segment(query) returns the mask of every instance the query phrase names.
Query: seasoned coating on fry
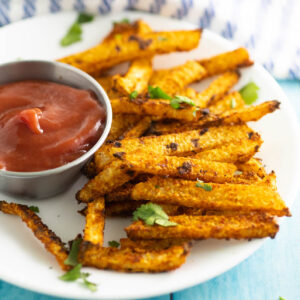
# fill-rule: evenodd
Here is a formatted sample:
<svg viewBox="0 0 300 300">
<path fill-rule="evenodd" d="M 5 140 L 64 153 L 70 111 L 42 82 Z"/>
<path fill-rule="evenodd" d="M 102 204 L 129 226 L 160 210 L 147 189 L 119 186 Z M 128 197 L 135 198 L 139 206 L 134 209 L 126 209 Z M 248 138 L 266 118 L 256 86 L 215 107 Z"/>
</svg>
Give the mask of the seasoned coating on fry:
<svg viewBox="0 0 300 300">
<path fill-rule="evenodd" d="M 195 61 L 187 61 L 185 64 L 167 69 L 158 70 L 154 72 L 150 80 L 150 85 L 159 87 L 165 92 L 172 95 L 179 94 L 179 91 L 183 89 L 186 86 L 194 82 L 199 80 L 204 77 L 206 72 L 204 68 L 200 64 Z"/>
<path fill-rule="evenodd" d="M 85 224 L 83 240 L 86 241 L 96 244 L 103 245 L 103 240 L 104 236 L 103 232 L 105 224 L 105 219 L 104 215 L 105 209 L 105 202 L 103 197 L 99 197 L 94 200 L 94 201 L 87 204 L 86 217 L 86 224 Z"/>
<path fill-rule="evenodd" d="M 124 34 L 129 35 L 138 33 L 141 34 L 145 33 L 150 32 L 152 31 L 149 25 L 142 20 L 138 20 L 132 23 L 116 22 L 113 24 L 113 28 L 110 33 L 106 36 L 102 42 L 102 43 L 108 41 L 115 39 L 116 35 L 119 35 Z"/>
<path fill-rule="evenodd" d="M 202 160 L 188 157 L 168 156 L 160 156 L 152 153 L 134 152 L 135 153 L 124 154 L 120 159 L 125 162 L 128 168 L 139 173 L 149 173 L 155 175 L 168 176 L 193 180 L 200 179 L 209 182 L 216 182 L 218 183 L 231 182 L 231 179 L 234 175 L 234 173 L 237 169 L 234 164 L 210 161 Z"/>
<path fill-rule="evenodd" d="M 160 155 L 176 155 L 191 154 L 210 149 L 215 148 L 224 144 L 246 139 L 259 140 L 260 136 L 251 129 L 245 124 L 234 126 L 223 126 L 219 127 L 203 128 L 199 130 L 188 131 L 179 133 L 157 136 L 151 136 L 133 139 L 125 139 L 120 142 L 103 146 L 95 155 L 95 161 L 97 170 L 101 170 L 106 165 L 114 159 L 114 155 L 122 155 L 122 153 L 129 153 L 137 150 L 156 153 Z"/>
<path fill-rule="evenodd" d="M 131 192 L 135 184 L 131 183 L 128 182 L 122 186 L 117 188 L 111 192 L 105 195 L 105 201 L 108 202 L 116 202 L 130 200 L 130 198 Z"/>
<path fill-rule="evenodd" d="M 99 84 L 100 84 L 107 94 L 109 98 L 110 99 L 117 98 L 123 96 L 124 94 L 115 89 L 114 86 L 113 76 L 100 76 L 102 77 L 97 76 L 95 78 Z"/>
<path fill-rule="evenodd" d="M 170 104 L 170 100 L 158 99 L 146 99 L 138 98 L 130 100 L 127 96 L 115 99 L 111 99 L 111 104 L 113 113 L 122 114 L 128 114 L 147 115 L 154 116 L 162 118 L 173 119 L 181 120 L 189 122 L 196 121 L 204 117 L 208 114 L 207 110 L 201 110 L 194 106 L 185 106 L 180 109 L 174 109 Z"/>
<path fill-rule="evenodd" d="M 97 172 L 96 167 L 94 160 L 92 160 L 86 164 L 82 169 L 82 173 L 88 177 L 90 179 L 92 179 L 95 175 L 96 177 Z"/>
<path fill-rule="evenodd" d="M 111 247 L 104 248 L 88 243 L 82 243 L 79 255 L 79 262 L 86 266 L 95 267 L 99 269 L 106 269 L 124 272 L 146 272 L 144 273 L 163 272 L 173 270 L 179 267 L 184 263 L 189 252 L 189 249 L 187 249 L 182 246 L 173 246 L 167 249 L 159 250 L 158 251 L 152 250 L 151 251 L 140 248 L 136 250 L 131 248 L 119 249 Z"/>
<path fill-rule="evenodd" d="M 122 137 L 122 139 L 127 138 L 137 138 L 143 135 L 150 127 L 152 123 L 152 119 L 150 116 L 146 116 L 141 119 L 141 120 L 137 122 L 135 126 L 134 126 L 123 134 Z M 126 116 L 125 117 L 126 119 Z"/>
<path fill-rule="evenodd" d="M 253 174 L 257 174 L 259 177 L 264 178 L 267 174 L 262 164 L 260 159 L 256 158 L 251 158 L 250 160 L 244 163 L 237 163 L 238 170 L 242 171 L 244 173 Z"/>
<path fill-rule="evenodd" d="M 245 103 L 239 92 L 235 91 L 227 94 L 223 97 L 217 101 L 214 101 L 214 104 L 209 106 L 209 109 L 210 113 L 216 114 L 220 114 L 226 111 L 229 111 L 233 109 L 233 103 L 235 107 L 235 109 L 243 108 L 245 105 Z"/>
<path fill-rule="evenodd" d="M 192 242 L 186 239 L 174 239 L 152 240 L 132 240 L 128 238 L 122 238 L 121 237 L 120 242 L 121 249 L 129 248 L 137 250 L 140 249 L 144 249 L 152 251 L 153 250 L 157 251 L 167 249 L 173 246 L 182 246 L 186 249 L 190 248 L 192 246 Z"/>
<path fill-rule="evenodd" d="M 80 202 L 89 202 L 112 191 L 116 188 L 122 185 L 127 182 L 135 176 L 135 173 L 132 171 L 127 169 L 126 164 L 119 160 L 114 160 L 111 164 L 107 165 L 104 169 L 84 186 L 76 195 L 77 200 Z"/>
<path fill-rule="evenodd" d="M 212 238 L 217 239 L 248 239 L 268 237 L 274 238 L 279 229 L 279 226 L 276 222 L 273 217 L 255 214 L 254 215 L 224 216 L 220 215 L 194 216 L 186 216 L 186 215 L 170 217 L 170 221 L 175 222 L 179 225 L 176 226 L 166 227 L 156 225 L 152 226 L 145 225 L 140 221 L 135 222 L 125 229 L 127 234 L 130 239 L 172 239 L 176 238 L 199 239 L 208 239 Z"/>
<path fill-rule="evenodd" d="M 153 32 L 141 34 L 134 34 L 129 36 L 123 35 L 118 39 L 113 39 L 82 52 L 65 57 L 58 61 L 69 64 L 82 70 L 88 73 L 95 73 L 103 69 L 108 68 L 125 61 L 129 61 L 146 56 L 151 56 L 158 54 L 169 53 L 175 51 L 187 51 L 197 47 L 201 36 L 201 32 L 200 28 L 195 30 L 183 31 L 157 32 Z"/>
<path fill-rule="evenodd" d="M 123 77 L 118 74 L 113 77 L 114 87 L 117 90 L 122 94 L 127 95 L 135 91 L 140 94 L 147 90 L 149 80 L 152 74 L 152 57 L 147 57 L 143 58 L 137 59 L 132 62 L 127 72 Z"/>
<path fill-rule="evenodd" d="M 200 152 L 191 157 L 203 160 L 223 162 L 232 163 L 240 163 L 247 162 L 259 149 L 262 143 L 262 140 L 257 140 L 253 141 L 253 140 L 246 139 L 244 140 L 238 141 L 234 143 L 226 144 L 218 148 Z"/>
<path fill-rule="evenodd" d="M 6 214 L 16 215 L 20 217 L 32 231 L 36 238 L 40 240 L 44 245 L 47 251 L 54 255 L 61 268 L 64 270 L 68 270 L 70 267 L 64 263 L 68 256 L 68 252 L 64 244 L 59 237 L 44 224 L 39 216 L 34 213 L 28 206 L 14 203 L 8 203 L 5 201 L 0 201 L 0 211 Z"/>
<path fill-rule="evenodd" d="M 209 192 L 203 188 L 196 186 L 196 181 L 188 181 L 179 179 L 163 178 L 157 176 L 149 179 L 145 182 L 139 183 L 132 189 L 131 198 L 134 200 L 146 200 L 161 203 L 192 207 L 208 210 L 228 210 L 251 211 L 258 211 L 268 213 L 279 216 L 290 216 L 289 210 L 278 193 L 271 188 L 265 185 L 227 184 L 207 183 L 213 188 Z"/>
<path fill-rule="evenodd" d="M 232 51 L 226 52 L 215 56 L 208 59 L 204 59 L 197 61 L 206 69 L 207 73 L 206 76 L 211 76 L 223 73 L 230 70 L 234 70 L 238 68 L 243 67 L 251 66 L 254 62 L 249 58 L 249 54 L 248 51 L 244 48 L 239 48 Z"/>
<path fill-rule="evenodd" d="M 124 201 L 116 202 L 110 202 L 106 204 L 105 215 L 105 216 L 114 217 L 116 216 L 121 217 L 131 217 L 133 212 L 139 207 L 143 204 L 147 203 L 145 202 L 131 201 L 122 200 Z"/>
<path fill-rule="evenodd" d="M 201 92 L 197 93 L 195 98 L 193 98 L 194 101 L 197 106 L 204 108 L 214 103 L 224 96 L 238 81 L 240 77 L 240 73 L 237 71 L 229 71 L 221 75 L 211 82 L 209 86 L 204 90 Z"/>
</svg>

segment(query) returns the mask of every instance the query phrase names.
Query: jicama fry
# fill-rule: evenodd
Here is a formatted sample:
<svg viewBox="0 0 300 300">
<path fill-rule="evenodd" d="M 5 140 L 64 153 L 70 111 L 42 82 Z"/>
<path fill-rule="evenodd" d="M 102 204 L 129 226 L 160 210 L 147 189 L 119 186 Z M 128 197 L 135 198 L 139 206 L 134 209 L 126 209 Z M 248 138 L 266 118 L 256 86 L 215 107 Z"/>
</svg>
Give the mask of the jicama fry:
<svg viewBox="0 0 300 300">
<path fill-rule="evenodd" d="M 236 84 L 240 77 L 240 73 L 236 71 L 229 71 L 219 76 L 218 78 L 211 82 L 209 86 L 203 91 L 199 93 L 198 92 L 195 98 L 193 98 L 193 99 L 196 105 L 203 108 L 213 104 L 218 100 L 221 98 Z"/>
<path fill-rule="evenodd" d="M 279 229 L 279 226 L 273 218 L 265 215 L 254 214 L 252 215 L 226 216 L 217 215 L 197 216 L 186 216 L 186 215 L 170 217 L 170 221 L 178 224 L 177 226 L 165 227 L 156 225 L 152 226 L 145 225 L 140 221 L 135 222 L 125 229 L 127 234 L 130 239 L 176 239 L 180 238 L 193 239 L 208 239 L 212 238 L 217 239 L 248 239 L 268 237 L 274 238 Z"/>
<path fill-rule="evenodd" d="M 237 109 L 242 108 L 245 106 L 245 103 L 241 96 L 239 92 L 235 91 L 226 95 L 222 98 L 217 101 L 212 105 L 209 106 L 209 109 L 210 113 L 216 114 L 220 114 L 226 111 L 229 111 L 233 109 L 233 108 Z"/>
<path fill-rule="evenodd" d="M 16 215 L 20 217 L 32 231 L 36 238 L 40 240 L 43 244 L 47 251 L 54 255 L 61 268 L 64 270 L 69 270 L 70 266 L 64 264 L 64 262 L 68 256 L 68 252 L 60 238 L 43 223 L 40 217 L 35 214 L 28 206 L 14 203 L 8 203 L 4 201 L 0 201 L 0 211 L 6 214 Z"/>
<path fill-rule="evenodd" d="M 157 175 L 174 177 L 194 180 L 199 179 L 209 182 L 216 182 L 218 183 L 231 182 L 231 179 L 234 175 L 234 173 L 237 169 L 235 165 L 233 164 L 217 162 L 196 159 L 188 157 L 166 156 L 159 156 L 151 153 L 137 152 L 122 155 L 121 159 L 129 167 L 127 168 L 140 173 L 147 173 Z"/>
<path fill-rule="evenodd" d="M 87 204 L 86 217 L 86 224 L 85 224 L 83 240 L 86 241 L 102 246 L 104 234 L 103 233 L 105 222 L 104 214 L 105 210 L 105 204 L 104 199 L 103 197 L 99 197 L 94 200 L 94 201 Z"/>
<path fill-rule="evenodd" d="M 135 184 L 129 182 L 111 192 L 106 194 L 105 197 L 105 201 L 108 202 L 116 202 L 130 200 L 130 196 L 133 188 Z"/>
<path fill-rule="evenodd" d="M 103 170 L 85 185 L 76 195 L 77 200 L 80 202 L 90 202 L 97 198 L 106 194 L 112 191 L 116 188 L 120 186 L 129 181 L 135 176 L 134 172 L 127 169 L 126 165 L 120 160 L 117 160 L 106 166 Z"/>
<path fill-rule="evenodd" d="M 101 170 L 106 165 L 114 159 L 114 156 L 119 156 L 123 153 L 129 153 L 137 150 L 156 153 L 160 155 L 176 155 L 191 154 L 210 149 L 215 148 L 224 144 L 246 139 L 255 140 L 260 140 L 260 136 L 243 123 L 242 125 L 205 128 L 198 130 L 189 131 L 173 134 L 145 137 L 134 139 L 127 139 L 108 145 L 106 145 L 96 152 L 95 159 L 97 170 Z"/>
<path fill-rule="evenodd" d="M 253 63 L 249 57 L 249 55 L 248 51 L 244 48 L 239 48 L 232 51 L 226 52 L 215 56 L 208 59 L 203 59 L 198 61 L 206 70 L 207 73 L 206 76 L 211 76 L 223 73 L 230 70 L 234 70 L 238 68 L 243 67 L 251 66 Z"/>
<path fill-rule="evenodd" d="M 105 91 L 110 99 L 112 99 L 120 97 L 124 95 L 125 94 L 123 94 L 114 88 L 113 81 L 113 76 L 103 76 L 99 77 L 99 76 L 95 78 Z"/>
<path fill-rule="evenodd" d="M 152 57 L 141 58 L 134 60 L 131 64 L 128 71 L 124 76 L 117 75 L 113 76 L 114 88 L 121 92 L 121 94 L 127 95 L 135 91 L 140 94 L 147 90 L 149 80 L 152 74 Z"/>
<path fill-rule="evenodd" d="M 150 86 L 157 86 L 161 88 L 165 92 L 171 95 L 180 94 L 178 92 L 188 85 L 194 82 L 199 80 L 205 76 L 205 70 L 200 64 L 195 61 L 187 61 L 185 64 L 168 69 L 158 70 L 154 72 L 150 80 Z"/>
<path fill-rule="evenodd" d="M 85 165 L 82 169 L 82 173 L 88 177 L 90 179 L 92 179 L 95 175 L 96 177 L 97 171 L 96 166 L 93 158 L 92 160 Z"/>
<path fill-rule="evenodd" d="M 260 160 L 261 159 L 253 158 L 248 161 L 244 163 L 238 163 L 236 164 L 239 170 L 245 173 L 253 173 L 258 175 L 259 177 L 264 178 L 267 174 Z"/>
<path fill-rule="evenodd" d="M 134 249 L 140 249 L 153 250 L 157 251 L 167 249 L 173 246 L 182 246 L 186 249 L 191 246 L 192 243 L 188 240 L 184 239 L 173 239 L 167 240 L 169 239 L 157 240 L 132 240 L 128 238 L 122 238 L 121 237 L 120 242 L 121 249 L 129 248 Z"/>
<path fill-rule="evenodd" d="M 140 121 L 136 123 L 137 124 L 127 131 L 122 135 L 122 139 L 127 138 L 137 138 L 143 135 L 150 127 L 152 123 L 152 118 L 148 116 L 144 117 L 140 120 Z"/>
<path fill-rule="evenodd" d="M 133 212 L 139 207 L 146 202 L 132 201 L 123 201 L 125 200 L 118 202 L 110 202 L 106 204 L 105 215 L 105 216 L 112 217 L 118 216 L 119 217 L 131 217 Z"/>
<path fill-rule="evenodd" d="M 152 250 L 151 251 L 144 249 L 144 252 L 140 247 L 137 252 L 131 248 L 119 249 L 110 247 L 104 248 L 88 243 L 82 243 L 78 260 L 85 266 L 95 267 L 99 269 L 106 269 L 124 272 L 163 272 L 172 270 L 178 268 L 184 263 L 189 252 L 189 250 L 182 246 L 173 246 L 167 249 L 159 250 L 158 251 Z"/>
<path fill-rule="evenodd" d="M 226 144 L 218 148 L 200 152 L 191 157 L 203 160 L 223 162 L 232 163 L 240 163 L 247 162 L 259 149 L 262 143 L 262 140 L 258 140 L 252 141 L 254 140 L 245 139 L 234 143 Z"/>
<path fill-rule="evenodd" d="M 174 109 L 170 104 L 170 100 L 158 99 L 144 99 L 138 98 L 130 100 L 128 97 L 122 97 L 124 98 L 111 99 L 111 104 L 113 112 L 119 114 L 128 114 L 147 115 L 170 119 L 174 119 L 181 120 L 189 122 L 196 121 L 202 118 L 208 114 L 207 110 L 203 110 L 199 109 L 194 106 L 186 106 L 181 109 Z"/>
<path fill-rule="evenodd" d="M 177 179 L 156 177 L 152 177 L 145 182 L 139 183 L 132 189 L 131 198 L 134 200 L 147 200 L 155 202 L 189 207 L 193 207 L 208 210 L 228 210 L 251 211 L 258 211 L 268 213 L 279 216 L 290 216 L 289 210 L 277 192 L 265 185 L 228 184 L 206 183 L 212 190 L 205 190 L 204 188 L 198 187 L 196 182 Z"/>
<path fill-rule="evenodd" d="M 88 73 L 95 73 L 103 69 L 108 68 L 125 61 L 129 61 L 146 56 L 151 56 L 158 54 L 169 53 L 175 51 L 187 51 L 197 47 L 201 36 L 201 30 L 197 29 L 196 30 L 164 32 L 153 32 L 142 34 L 135 34 L 128 36 L 123 34 L 120 38 L 107 41 L 85 51 L 65 57 L 58 61 L 69 64 L 82 70 Z"/>
</svg>

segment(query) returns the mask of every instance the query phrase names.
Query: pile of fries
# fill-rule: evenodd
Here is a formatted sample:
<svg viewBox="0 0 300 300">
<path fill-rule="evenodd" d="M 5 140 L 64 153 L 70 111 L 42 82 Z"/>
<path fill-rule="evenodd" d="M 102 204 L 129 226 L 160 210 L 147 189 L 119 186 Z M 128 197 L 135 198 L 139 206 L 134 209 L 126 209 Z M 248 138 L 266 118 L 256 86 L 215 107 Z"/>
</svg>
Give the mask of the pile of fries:
<svg viewBox="0 0 300 300">
<path fill-rule="evenodd" d="M 78 255 L 78 261 L 85 266 L 129 272 L 159 272 L 173 270 L 183 264 L 191 248 L 191 240 L 216 239 L 246 239 L 275 237 L 279 227 L 275 217 L 290 216 L 289 210 L 276 190 L 276 179 L 274 171 L 268 175 L 261 161 L 254 157 L 263 142 L 259 134 L 251 129 L 245 122 L 256 121 L 279 108 L 279 101 L 268 101 L 256 106 L 246 106 L 239 92 L 230 90 L 238 82 L 240 75 L 238 68 L 249 66 L 253 64 L 246 49 L 241 48 L 206 59 L 188 61 L 181 65 L 169 69 L 152 70 L 153 55 L 178 51 L 188 51 L 197 47 L 201 38 L 201 30 L 165 32 L 153 32 L 145 22 L 139 20 L 133 23 L 117 23 L 107 37 L 99 44 L 89 50 L 60 59 L 60 61 L 75 66 L 94 76 L 106 91 L 110 99 L 113 111 L 112 128 L 106 143 L 96 153 L 92 161 L 85 167 L 84 172 L 91 179 L 76 195 L 78 202 L 88 204 L 81 213 L 85 215 L 86 223 Z M 46 246 L 47 250 L 54 254 L 63 270 L 71 269 L 64 263 L 69 251 L 57 236 L 43 224 L 37 215 L 25 206 L 1 201 L 0 210 L 6 213 L 19 215 Z M 135 213 L 135 221 L 125 229 L 128 238 L 120 240 L 120 247 L 103 247 L 103 231 L 106 217 L 131 216 Z M 126 74 L 105 75 L 109 68 L 126 61 L 132 62 Z M 197 91 L 188 86 L 192 83 L 217 75 L 204 91 Z M 143 210 L 155 212 L 157 216 L 148 221 L 140 216 Z"/>
</svg>

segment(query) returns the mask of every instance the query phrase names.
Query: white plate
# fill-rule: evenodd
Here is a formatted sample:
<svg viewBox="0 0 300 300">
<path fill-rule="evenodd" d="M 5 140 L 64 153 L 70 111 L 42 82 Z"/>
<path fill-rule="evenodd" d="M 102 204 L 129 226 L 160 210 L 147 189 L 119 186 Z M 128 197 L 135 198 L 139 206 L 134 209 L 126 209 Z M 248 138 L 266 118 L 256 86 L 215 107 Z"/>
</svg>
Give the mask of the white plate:
<svg viewBox="0 0 300 300">
<path fill-rule="evenodd" d="M 90 280 L 99 284 L 99 290 L 94 294 L 75 283 L 62 282 L 58 278 L 62 273 L 53 257 L 45 251 L 41 244 L 18 218 L 0 213 L 0 278 L 16 285 L 43 293 L 70 298 L 117 299 L 148 297 L 171 292 L 192 286 L 217 276 L 241 262 L 262 245 L 262 240 L 250 241 L 203 241 L 196 244 L 186 262 L 180 269 L 169 273 L 157 274 L 128 274 L 90 269 L 85 270 L 92 274 Z M 97 43 L 111 28 L 112 20 L 119 20 L 125 17 L 132 19 L 143 18 L 156 30 L 191 29 L 196 26 L 189 23 L 141 13 L 128 12 L 111 16 L 99 17 L 93 22 L 84 26 L 84 34 L 83 41 L 66 48 L 59 47 L 59 40 L 76 17 L 76 13 L 63 13 L 35 18 L 10 25 L 0 29 L 0 54 L 1 62 L 19 59 L 55 59 L 74 52 L 83 50 Z M 263 158 L 269 170 L 275 169 L 278 179 L 278 190 L 288 205 L 292 204 L 298 187 L 300 166 L 298 155 L 300 151 L 299 142 L 300 135 L 296 117 L 285 95 L 274 79 L 260 66 L 256 64 L 242 71 L 242 77 L 236 88 L 239 88 L 251 80 L 255 81 L 259 87 L 259 102 L 271 99 L 281 100 L 281 110 L 267 116 L 252 126 L 261 133 L 264 141 L 259 157 Z M 86 179 L 81 177 L 68 192 L 52 199 L 36 201 L 17 200 L 21 203 L 39 205 L 42 220 L 65 241 L 73 239 L 84 228 L 84 218 L 76 212 L 79 208 L 74 197 L 75 192 L 82 186 Z M 198 49 L 187 53 L 176 53 L 155 57 L 155 67 L 162 68 L 179 64 L 189 59 L 207 57 L 236 47 L 237 46 L 210 32 L 205 31 Z M 107 220 L 105 235 L 105 241 L 118 239 L 125 236 L 123 229 L 131 221 L 123 219 Z M 1 198 L 11 201 L 15 199 L 0 194 Z M 199 88 L 204 86 L 200 83 Z"/>
</svg>

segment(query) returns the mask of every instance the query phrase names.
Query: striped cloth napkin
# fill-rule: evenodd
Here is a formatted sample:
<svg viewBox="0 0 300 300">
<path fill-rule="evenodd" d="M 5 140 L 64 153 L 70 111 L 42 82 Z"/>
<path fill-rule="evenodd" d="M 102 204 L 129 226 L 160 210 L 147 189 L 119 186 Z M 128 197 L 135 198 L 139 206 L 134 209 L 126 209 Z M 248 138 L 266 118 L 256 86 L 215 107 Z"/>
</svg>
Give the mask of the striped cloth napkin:
<svg viewBox="0 0 300 300">
<path fill-rule="evenodd" d="M 215 32 L 248 48 L 253 58 L 261 64 L 278 79 L 300 79 L 300 0 L 253 0 L 249 1 L 235 0 L 121 0 L 0 0 L 0 26 L 25 18 L 48 13 L 54 13 L 65 10 L 71 10 L 84 11 L 95 14 L 104 14 L 126 10 L 140 10 L 178 19 L 184 19 Z"/>
</svg>

